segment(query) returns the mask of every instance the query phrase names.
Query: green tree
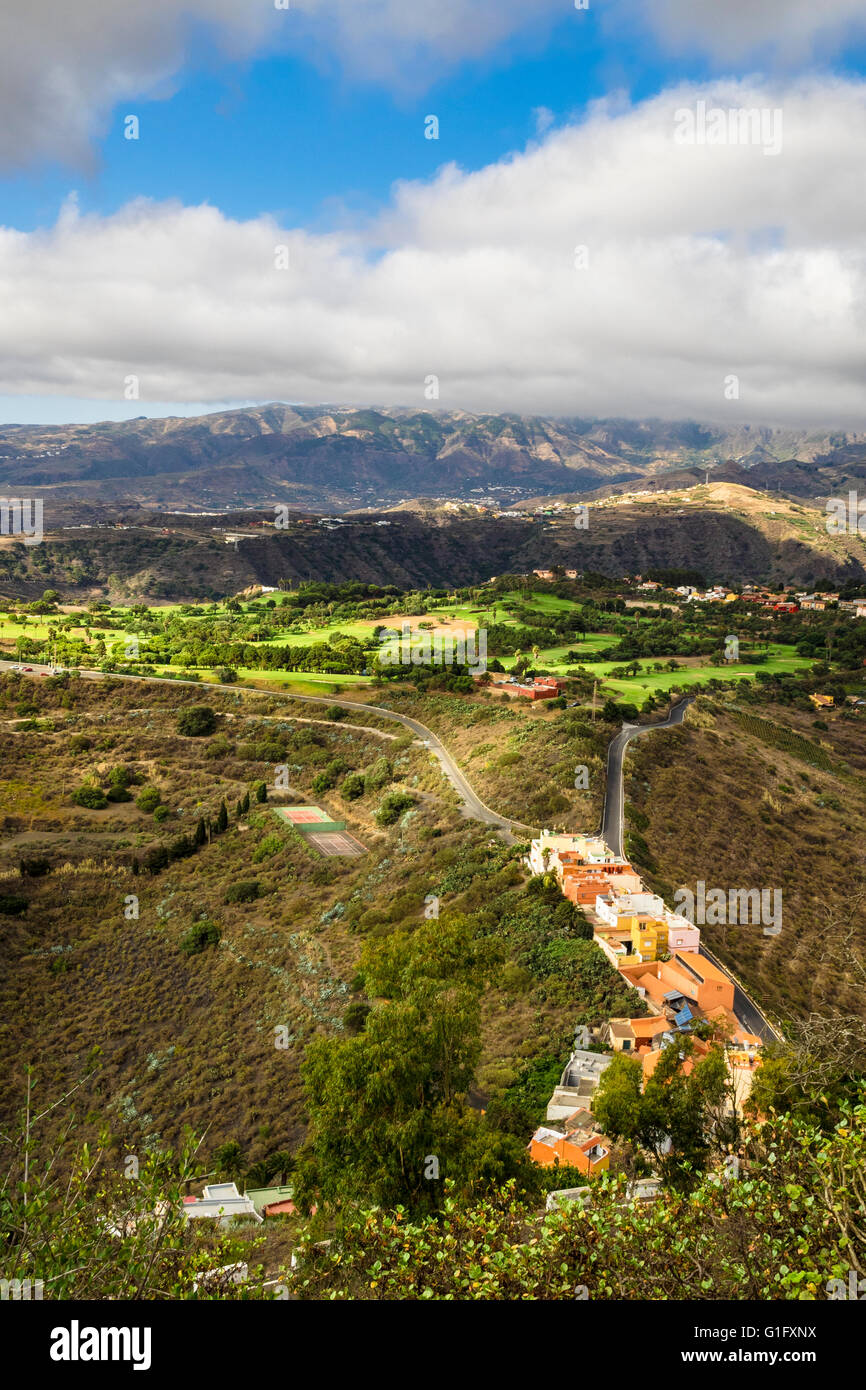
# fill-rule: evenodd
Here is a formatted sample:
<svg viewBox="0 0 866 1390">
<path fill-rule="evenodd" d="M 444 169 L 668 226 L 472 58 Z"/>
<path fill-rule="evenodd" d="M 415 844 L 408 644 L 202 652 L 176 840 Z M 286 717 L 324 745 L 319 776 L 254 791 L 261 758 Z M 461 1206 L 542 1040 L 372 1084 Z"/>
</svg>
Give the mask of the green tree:
<svg viewBox="0 0 866 1390">
<path fill-rule="evenodd" d="M 366 787 L 364 776 L 358 773 L 351 773 L 344 781 L 340 789 L 342 795 L 344 799 L 351 801 L 358 799 L 364 795 Z"/>
<path fill-rule="evenodd" d="M 108 804 L 108 799 L 103 789 L 95 783 L 87 782 L 72 792 L 71 799 L 77 805 L 90 809 L 104 809 Z"/>
<path fill-rule="evenodd" d="M 456 1163 L 460 1147 L 461 1095 L 468 1089 L 481 1051 L 478 996 L 457 986 L 442 990 L 428 985 L 406 999 L 373 1008 L 363 1033 L 347 1039 L 316 1039 L 308 1046 L 302 1070 L 313 1133 L 298 1158 L 297 1189 L 300 1201 L 310 1203 L 317 1195 L 326 1201 L 365 1200 L 387 1205 L 436 1203 L 441 1177 Z M 439 1179 L 426 1179 L 427 1157 L 436 1157 Z"/>
<path fill-rule="evenodd" d="M 158 789 L 151 786 L 143 788 L 136 800 L 136 806 L 143 812 L 147 814 L 153 814 L 161 802 L 161 795 Z"/>
<path fill-rule="evenodd" d="M 642 1135 L 642 1067 L 640 1061 L 623 1053 L 617 1053 L 603 1072 L 593 1102 L 593 1112 L 602 1131 L 610 1137 L 634 1141 Z"/>
<path fill-rule="evenodd" d="M 219 1179 L 229 1181 L 237 1181 L 242 1178 L 246 1170 L 246 1162 L 242 1147 L 238 1141 L 232 1140 L 225 1142 L 214 1151 L 212 1158 L 214 1170 Z"/>
<path fill-rule="evenodd" d="M 43 1133 L 42 1121 L 49 1113 L 56 1119 L 58 1102 L 38 1097 L 37 1080 L 28 1066 L 26 1100 L 18 1127 L 6 1125 L 4 1166 L 7 1176 L 0 1205 L 0 1240 L 3 1250 L 3 1278 L 24 1280 L 36 1276 L 43 1281 L 46 1299 L 106 1301 L 265 1298 L 260 1271 L 250 1262 L 250 1243 L 207 1223 L 186 1220 L 182 1201 L 192 1182 L 201 1179 L 200 1140 L 186 1132 L 177 1152 L 144 1149 L 134 1179 L 127 1171 L 107 1126 L 89 1144 L 78 1140 L 72 1113 L 63 1118 L 64 1162 L 58 1162 L 57 1144 Z M 242 1261 L 251 1263 L 249 1283 L 237 1286 L 215 1272 Z"/>
<path fill-rule="evenodd" d="M 416 801 L 414 797 L 407 793 L 394 790 L 386 794 L 376 814 L 376 822 L 383 826 L 389 826 L 395 824 L 403 812 L 415 805 Z"/>
<path fill-rule="evenodd" d="M 216 716 L 213 710 L 208 706 L 191 706 L 181 711 L 178 720 L 178 731 L 181 735 L 197 737 L 206 736 L 215 732 L 217 724 Z"/>
</svg>

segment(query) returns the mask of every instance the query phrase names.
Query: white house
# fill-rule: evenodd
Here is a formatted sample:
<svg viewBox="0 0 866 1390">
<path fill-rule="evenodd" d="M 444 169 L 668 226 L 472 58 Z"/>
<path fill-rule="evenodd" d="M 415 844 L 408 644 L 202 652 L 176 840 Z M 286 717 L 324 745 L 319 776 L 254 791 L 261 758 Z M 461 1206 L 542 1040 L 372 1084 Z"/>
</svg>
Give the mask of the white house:
<svg viewBox="0 0 866 1390">
<path fill-rule="evenodd" d="M 183 1215 L 190 1219 L 204 1218 L 217 1219 L 222 1225 L 236 1216 L 250 1216 L 258 1223 L 262 1223 L 263 1219 L 248 1196 L 240 1194 L 235 1182 L 205 1185 L 203 1198 L 183 1201 Z"/>
</svg>

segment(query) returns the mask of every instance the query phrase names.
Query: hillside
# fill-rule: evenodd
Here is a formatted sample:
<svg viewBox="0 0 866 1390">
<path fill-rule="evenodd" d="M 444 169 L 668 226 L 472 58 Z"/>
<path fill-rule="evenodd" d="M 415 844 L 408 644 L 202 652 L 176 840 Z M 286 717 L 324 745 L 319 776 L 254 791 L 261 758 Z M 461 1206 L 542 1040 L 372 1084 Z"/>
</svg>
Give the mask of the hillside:
<svg viewBox="0 0 866 1390">
<path fill-rule="evenodd" d="M 35 1066 L 41 1094 L 56 1096 L 76 1086 L 76 1109 L 86 1135 L 107 1120 L 115 1149 L 136 1153 L 160 1143 L 177 1145 L 187 1124 L 207 1135 L 207 1152 L 236 1141 L 249 1167 L 299 1144 L 307 1124 L 298 1068 L 312 1038 L 352 1035 L 369 1007 L 356 973 L 363 941 L 404 940 L 423 923 L 429 894 L 441 901 L 442 925 L 452 914 L 479 913 L 479 930 L 496 942 L 496 965 L 485 996 L 476 1083 L 484 1095 L 503 1094 L 536 1062 L 544 1073 L 535 1108 L 567 1049 L 576 1014 L 594 1023 L 624 988 L 591 944 L 579 938 L 576 913 L 554 893 L 550 903 L 525 893 L 519 851 L 458 814 L 453 793 L 421 743 L 368 714 L 336 721 L 323 709 L 268 698 L 63 677 L 42 681 L 7 674 L 0 677 L 0 714 L 5 768 L 0 800 L 0 968 L 2 1003 L 0 1112 L 8 1123 L 20 1107 L 26 1063 Z M 243 814 L 236 805 L 263 779 L 271 803 L 317 802 L 346 823 L 365 851 L 359 858 L 324 858 L 255 797 Z M 454 701 L 448 727 L 469 726 L 492 750 L 533 720 L 518 712 Z M 180 712 L 202 702 L 214 709 L 218 727 L 210 737 L 186 737 L 177 729 Z M 89 781 L 129 790 L 98 810 L 74 804 L 72 793 Z M 202 919 L 216 927 L 218 942 L 190 951 L 190 936 Z M 396 791 L 408 799 L 390 824 L 382 824 L 377 812 Z M 561 759 L 573 760 L 583 747 L 563 723 Z M 292 790 L 274 790 L 275 768 L 287 766 Z M 203 843 L 189 847 L 200 818 L 212 824 Z M 145 787 L 159 792 L 159 809 L 139 804 Z M 60 1133 L 60 1111 L 43 1133 L 48 1143 Z M 221 800 L 229 810 L 224 831 L 214 828 Z"/>
<path fill-rule="evenodd" d="M 38 597 L 47 586 L 74 597 L 156 601 L 218 598 L 257 583 L 274 586 L 308 580 L 372 582 L 414 588 L 478 584 L 496 575 L 560 566 L 597 572 L 613 578 L 657 568 L 683 568 L 701 571 L 708 580 L 811 585 L 822 579 L 837 584 L 863 580 L 866 545 L 861 535 L 828 536 L 823 511 L 737 485 L 713 484 L 649 497 L 610 498 L 590 508 L 588 529 L 576 529 L 570 512 L 543 517 L 499 517 L 474 510 L 451 511 L 431 505 L 347 516 L 339 528 L 297 518 L 285 531 L 274 528 L 272 512 L 228 514 L 217 526 L 213 518 L 120 511 L 68 503 L 46 514 L 45 543 L 28 547 L 11 537 L 0 538 L 0 595 Z"/>
<path fill-rule="evenodd" d="M 36 490 L 54 503 L 76 500 L 194 511 L 219 511 L 284 503 L 316 509 L 343 510 L 396 503 L 413 497 L 476 497 L 491 490 L 502 505 L 538 495 L 584 493 L 686 468 L 721 468 L 730 478 L 754 474 L 755 485 L 815 498 L 866 475 L 866 436 L 736 426 L 732 429 L 691 422 L 559 419 L 407 409 L 358 409 L 340 406 L 296 407 L 277 403 L 199 416 L 51 426 L 0 425 L 0 489 L 12 495 Z"/>
<path fill-rule="evenodd" d="M 787 705 L 725 704 L 701 698 L 682 726 L 660 738 L 647 738 L 631 744 L 626 771 L 627 849 L 649 881 L 670 900 L 674 889 L 703 881 L 709 888 L 782 888 L 782 934 L 765 938 L 760 927 L 706 924 L 702 938 L 737 974 L 775 1019 L 803 1023 L 812 1012 L 825 1020 L 823 1040 L 829 1048 L 835 1042 L 830 1022 L 850 1030 L 844 1054 L 850 1065 L 866 1061 L 866 1002 L 863 991 L 866 945 L 862 908 L 866 887 L 862 859 L 866 766 L 858 724 L 838 717 L 816 729 L 814 718 Z"/>
</svg>

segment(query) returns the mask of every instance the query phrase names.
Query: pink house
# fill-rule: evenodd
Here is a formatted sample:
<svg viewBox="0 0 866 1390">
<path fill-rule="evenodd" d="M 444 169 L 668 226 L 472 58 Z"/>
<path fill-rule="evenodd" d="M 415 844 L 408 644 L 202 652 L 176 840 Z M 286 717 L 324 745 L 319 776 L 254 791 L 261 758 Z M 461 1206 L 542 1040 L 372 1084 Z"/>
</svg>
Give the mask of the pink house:
<svg viewBox="0 0 866 1390">
<path fill-rule="evenodd" d="M 700 944 L 700 929 L 683 918 L 678 916 L 668 918 L 668 950 L 671 954 L 675 951 L 686 952 L 699 952 Z"/>
</svg>

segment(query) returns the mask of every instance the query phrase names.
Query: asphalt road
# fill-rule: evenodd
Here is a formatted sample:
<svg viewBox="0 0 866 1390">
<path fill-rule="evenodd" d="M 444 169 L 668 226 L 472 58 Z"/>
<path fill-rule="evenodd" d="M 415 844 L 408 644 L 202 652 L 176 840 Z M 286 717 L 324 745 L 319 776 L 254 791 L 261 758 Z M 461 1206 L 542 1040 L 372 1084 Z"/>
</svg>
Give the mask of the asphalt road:
<svg viewBox="0 0 866 1390">
<path fill-rule="evenodd" d="M 330 696 L 321 697 L 258 690 L 229 684 L 222 685 L 157 677 L 125 675 L 83 669 L 79 671 L 83 678 L 124 680 L 141 683 L 162 683 L 170 685 L 188 685 L 203 691 L 217 690 L 236 695 L 242 692 L 266 698 L 339 707 L 356 713 L 362 711 L 400 724 L 421 738 L 439 762 L 445 776 L 457 793 L 465 815 L 494 827 L 511 839 L 515 838 L 514 830 L 537 836 L 538 829 L 501 816 L 483 803 L 469 783 L 445 745 L 427 726 L 412 718 L 388 709 Z M 31 666 L 33 676 L 50 674 L 49 669 L 45 664 L 0 662 L 0 669 L 10 670 L 15 666 Z"/>
<path fill-rule="evenodd" d="M 687 708 L 694 697 L 685 698 L 672 708 L 666 720 L 659 723 L 644 725 L 625 724 L 619 734 L 614 737 L 608 747 L 606 789 L 601 831 L 601 835 L 616 855 L 623 856 L 623 761 L 626 747 L 633 738 L 653 731 L 667 729 L 682 723 Z"/>
<path fill-rule="evenodd" d="M 601 834 L 605 841 L 617 855 L 623 856 L 623 761 L 626 748 L 633 738 L 652 731 L 668 729 L 682 723 L 688 706 L 694 697 L 687 697 L 671 709 L 666 721 L 650 725 L 625 725 L 610 743 L 608 750 L 606 791 Z M 734 1012 L 745 1029 L 768 1041 L 779 1039 L 779 1035 L 756 1004 L 721 961 L 701 943 L 700 954 L 721 970 L 734 985 Z"/>
</svg>

